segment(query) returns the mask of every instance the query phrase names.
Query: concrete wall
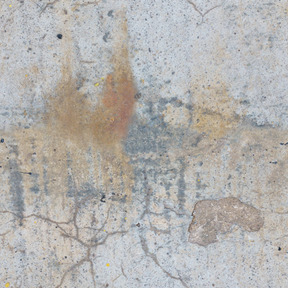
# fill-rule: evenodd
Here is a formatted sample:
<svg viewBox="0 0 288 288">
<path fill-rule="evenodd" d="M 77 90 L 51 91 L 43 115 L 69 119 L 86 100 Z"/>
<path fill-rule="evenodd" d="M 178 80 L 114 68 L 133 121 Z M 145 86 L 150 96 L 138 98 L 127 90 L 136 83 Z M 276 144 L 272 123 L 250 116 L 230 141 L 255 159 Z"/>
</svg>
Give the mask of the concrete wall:
<svg viewBox="0 0 288 288">
<path fill-rule="evenodd" d="M 70 288 L 86 287 L 142 287 L 161 288 L 204 287 L 233 288 L 239 287 L 286 288 L 288 281 L 287 215 L 288 211 L 288 96 L 288 51 L 287 46 L 288 2 L 284 1 L 156 0 L 78 0 L 8 0 L 0 2 L 0 139 L 0 287 Z"/>
</svg>

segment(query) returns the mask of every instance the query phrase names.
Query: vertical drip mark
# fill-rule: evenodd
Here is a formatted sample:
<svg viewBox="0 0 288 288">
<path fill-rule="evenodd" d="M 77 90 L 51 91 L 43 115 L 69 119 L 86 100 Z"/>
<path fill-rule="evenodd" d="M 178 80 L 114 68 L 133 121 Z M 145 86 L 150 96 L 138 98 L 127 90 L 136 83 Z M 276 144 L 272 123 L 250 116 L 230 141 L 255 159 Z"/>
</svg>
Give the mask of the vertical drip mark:
<svg viewBox="0 0 288 288">
<path fill-rule="evenodd" d="M 20 226 L 24 225 L 23 224 L 23 220 L 25 208 L 24 197 L 24 191 L 22 183 L 23 180 L 21 172 L 17 161 L 18 153 L 18 148 L 17 146 L 13 146 L 13 150 L 9 152 L 11 156 L 16 156 L 15 159 L 10 159 L 9 161 L 10 171 L 10 177 L 9 181 L 10 187 L 10 193 L 12 197 L 12 199 L 14 211 L 17 215 L 20 220 Z"/>
</svg>

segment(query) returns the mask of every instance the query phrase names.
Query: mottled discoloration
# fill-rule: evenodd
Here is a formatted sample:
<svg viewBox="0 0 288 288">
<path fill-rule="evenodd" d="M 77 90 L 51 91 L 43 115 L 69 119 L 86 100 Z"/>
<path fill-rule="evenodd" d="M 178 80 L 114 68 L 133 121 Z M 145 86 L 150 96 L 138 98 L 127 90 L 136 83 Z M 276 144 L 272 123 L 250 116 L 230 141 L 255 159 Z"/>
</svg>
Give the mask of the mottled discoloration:
<svg viewBox="0 0 288 288">
<path fill-rule="evenodd" d="M 205 200 L 197 202 L 192 213 L 193 219 L 188 230 L 190 234 L 189 237 L 189 242 L 198 244 L 204 246 L 206 246 L 217 241 L 217 235 L 225 233 L 230 231 L 233 225 L 237 225 L 249 232 L 258 231 L 264 225 L 264 221 L 259 210 L 236 199 L 238 198 L 230 197 L 218 200 Z"/>
<path fill-rule="evenodd" d="M 217 139 L 226 135 L 230 130 L 238 125 L 240 118 L 236 113 L 238 103 L 229 93 L 229 87 L 225 83 L 225 82 L 219 79 L 208 79 L 205 77 L 198 77 L 192 86 L 192 97 L 194 106 L 193 119 L 194 128 L 200 133 L 205 133 L 212 139 Z"/>
<path fill-rule="evenodd" d="M 35 125 L 28 129 L 14 129 L 10 136 L 20 148 L 17 157 L 25 169 L 32 172 L 32 177 L 21 180 L 24 190 L 31 191 L 34 195 L 40 191 L 45 193 L 40 193 L 39 197 L 50 194 L 55 201 L 55 206 L 63 206 L 66 201 L 64 195 L 71 195 L 68 180 L 67 163 L 69 154 L 69 165 L 77 190 L 87 193 L 107 193 L 107 199 L 130 199 L 133 182 L 133 171 L 129 164 L 129 159 L 123 150 L 122 145 L 126 138 L 134 111 L 135 100 L 134 96 L 137 92 L 134 82 L 129 57 L 127 24 L 123 13 L 119 13 L 117 36 L 114 37 L 113 54 L 110 59 L 112 71 L 105 78 L 100 87 L 95 87 L 95 94 L 89 98 L 78 86 L 78 78 L 75 78 L 75 66 L 72 61 L 73 57 L 71 50 L 71 38 L 68 34 L 63 41 L 69 49 L 61 70 L 61 77 L 55 89 L 46 93 L 45 98 L 46 106 L 43 114 Z M 27 195 L 25 201 L 30 204 L 34 203 L 34 198 Z M 63 200 L 62 204 L 57 200 L 60 194 Z M 87 183 L 90 183 L 91 189 L 86 190 Z"/>
<path fill-rule="evenodd" d="M 105 149 L 114 145 L 126 137 L 128 129 L 134 110 L 135 99 L 134 96 L 137 92 L 133 80 L 133 76 L 129 60 L 129 53 L 127 43 L 127 25 L 125 21 L 123 25 L 123 32 L 125 36 L 120 41 L 114 49 L 115 53 L 112 59 L 113 68 L 113 72 L 107 75 L 103 91 L 103 95 L 98 95 L 99 101 L 98 106 L 94 107 L 92 102 L 81 92 L 77 91 L 77 79 L 72 78 L 72 68 L 70 63 L 62 69 L 62 78 L 56 89 L 56 96 L 49 96 L 48 99 L 47 125 L 51 131 L 49 132 L 60 137 L 66 138 L 80 145 L 91 144 L 105 145 Z"/>
<path fill-rule="evenodd" d="M 10 171 L 10 176 L 9 180 L 10 188 L 10 192 L 12 200 L 13 210 L 17 216 L 20 221 L 20 225 L 22 225 L 23 215 L 23 214 L 25 210 L 24 195 L 24 191 L 22 183 L 23 178 L 22 177 L 21 171 L 19 171 L 19 166 L 16 159 L 13 159 L 9 161 Z"/>
</svg>

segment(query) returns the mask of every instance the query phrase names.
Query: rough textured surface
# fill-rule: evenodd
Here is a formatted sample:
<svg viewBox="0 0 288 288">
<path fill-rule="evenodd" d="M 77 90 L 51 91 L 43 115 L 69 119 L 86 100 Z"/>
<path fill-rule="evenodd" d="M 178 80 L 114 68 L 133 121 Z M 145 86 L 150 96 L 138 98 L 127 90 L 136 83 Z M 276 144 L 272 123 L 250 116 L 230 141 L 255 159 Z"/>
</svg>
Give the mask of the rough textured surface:
<svg viewBox="0 0 288 288">
<path fill-rule="evenodd" d="M 147 287 L 160 288 L 203 287 L 236 288 L 257 287 L 286 288 L 288 281 L 287 241 L 288 209 L 288 98 L 287 1 L 233 1 L 110 0 L 41 0 L 0 1 L 0 180 L 0 287 L 60 287 Z M 245 231 L 259 226 L 258 216 L 250 219 L 248 227 L 235 225 L 226 234 L 218 233 L 216 242 L 205 247 L 190 242 L 188 229 L 193 218 L 191 213 L 200 203 L 214 203 L 221 215 L 232 207 L 204 200 L 224 199 L 234 197 L 244 210 L 258 211 L 265 220 L 262 229 L 254 232 Z"/>
<path fill-rule="evenodd" d="M 243 203 L 236 198 L 230 197 L 218 200 L 204 200 L 197 202 L 192 213 L 193 219 L 189 227 L 188 232 L 190 233 L 189 237 L 189 241 L 203 246 L 206 246 L 217 241 L 217 234 L 223 234 L 230 231 L 233 225 L 237 225 L 249 232 L 258 231 L 263 226 L 264 222 L 263 218 L 261 216 L 260 211 L 253 207 Z"/>
</svg>

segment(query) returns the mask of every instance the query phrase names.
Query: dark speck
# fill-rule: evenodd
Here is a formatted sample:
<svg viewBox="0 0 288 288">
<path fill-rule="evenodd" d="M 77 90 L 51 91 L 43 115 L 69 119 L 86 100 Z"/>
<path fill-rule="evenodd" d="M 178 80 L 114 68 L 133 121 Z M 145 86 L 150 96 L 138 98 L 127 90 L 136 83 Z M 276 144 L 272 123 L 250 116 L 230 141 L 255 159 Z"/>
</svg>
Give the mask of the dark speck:
<svg viewBox="0 0 288 288">
<path fill-rule="evenodd" d="M 1 139 L 1 143 L 4 143 L 4 139 L 2 137 Z"/>
<path fill-rule="evenodd" d="M 281 251 L 282 250 L 281 247 L 278 247 L 278 251 Z"/>
<path fill-rule="evenodd" d="M 61 34 L 57 34 L 57 38 L 60 39 L 62 39 L 63 35 Z"/>
<path fill-rule="evenodd" d="M 104 194 L 103 194 L 100 200 L 103 204 L 104 203 L 106 202 L 105 199 L 106 198 Z"/>
<path fill-rule="evenodd" d="M 139 227 L 140 227 L 140 223 L 137 223 L 136 226 Z"/>
<path fill-rule="evenodd" d="M 104 36 L 103 35 L 103 39 L 107 44 L 107 39 L 109 39 L 110 32 L 106 32 Z"/>
<path fill-rule="evenodd" d="M 142 93 L 138 93 L 134 95 L 134 97 L 136 100 L 140 99 L 142 95 L 140 94 Z"/>
<path fill-rule="evenodd" d="M 108 16 L 113 18 L 114 17 L 113 14 L 113 10 L 111 10 L 108 12 Z"/>
</svg>

